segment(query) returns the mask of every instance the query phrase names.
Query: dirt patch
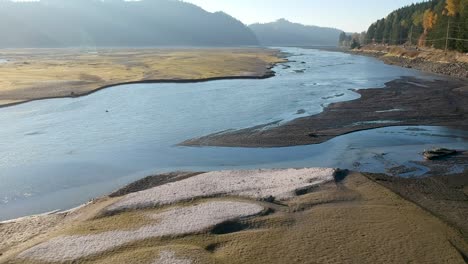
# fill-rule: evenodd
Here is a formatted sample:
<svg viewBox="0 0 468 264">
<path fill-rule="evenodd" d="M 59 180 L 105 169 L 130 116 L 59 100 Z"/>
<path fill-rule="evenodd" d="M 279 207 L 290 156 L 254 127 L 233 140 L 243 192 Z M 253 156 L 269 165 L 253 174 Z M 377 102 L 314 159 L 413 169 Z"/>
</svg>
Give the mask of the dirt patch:
<svg viewBox="0 0 468 264">
<path fill-rule="evenodd" d="M 365 173 L 364 175 L 376 182 L 386 187 L 410 201 L 420 206 L 460 230 L 466 239 L 468 239 L 468 195 L 464 192 L 468 186 L 468 172 L 443 176 L 434 176 L 423 178 L 402 178 L 379 174 L 371 174 Z"/>
<path fill-rule="evenodd" d="M 437 80 L 426 80 L 410 77 L 403 77 L 387 83 L 385 89 L 380 88 L 357 90 L 362 97 L 356 100 L 336 103 L 327 106 L 321 114 L 296 119 L 283 125 L 266 129 L 261 126 L 240 130 L 214 134 L 185 141 L 180 144 L 186 146 L 218 146 L 241 147 L 279 147 L 322 143 L 337 136 L 357 131 L 390 126 L 417 125 L 436 125 L 452 127 L 468 131 L 468 94 L 458 88 L 466 86 L 466 80 L 449 79 Z"/>
</svg>

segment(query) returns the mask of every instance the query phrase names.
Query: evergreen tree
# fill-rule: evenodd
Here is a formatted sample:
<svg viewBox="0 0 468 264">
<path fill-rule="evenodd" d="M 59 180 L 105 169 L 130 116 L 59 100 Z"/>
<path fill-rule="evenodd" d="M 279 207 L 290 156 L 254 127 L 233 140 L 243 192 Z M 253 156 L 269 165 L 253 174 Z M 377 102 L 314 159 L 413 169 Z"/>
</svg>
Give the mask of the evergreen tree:
<svg viewBox="0 0 468 264">
<path fill-rule="evenodd" d="M 345 32 L 341 32 L 339 36 L 339 46 L 344 46 L 345 40 L 346 42 L 346 37 L 347 37 Z"/>
<path fill-rule="evenodd" d="M 447 49 L 457 50 L 463 52 L 468 52 L 468 0 L 431 0 L 420 3 L 407 6 L 394 11 L 385 18 L 379 20 L 370 25 L 365 38 L 368 42 L 372 42 L 397 45 L 406 43 L 417 44 L 427 46 L 432 46 L 443 50 L 447 44 Z"/>
<path fill-rule="evenodd" d="M 397 45 L 401 44 L 400 35 L 400 30 L 401 30 L 400 26 L 400 22 L 399 17 L 397 12 L 393 17 L 393 21 L 391 26 L 391 30 L 390 39 L 389 43 L 396 45 Z"/>
<path fill-rule="evenodd" d="M 366 36 L 366 43 L 363 44 L 372 43 L 373 43 L 375 39 L 375 35 L 376 31 L 377 23 L 373 23 L 368 29 L 365 38 Z"/>
</svg>

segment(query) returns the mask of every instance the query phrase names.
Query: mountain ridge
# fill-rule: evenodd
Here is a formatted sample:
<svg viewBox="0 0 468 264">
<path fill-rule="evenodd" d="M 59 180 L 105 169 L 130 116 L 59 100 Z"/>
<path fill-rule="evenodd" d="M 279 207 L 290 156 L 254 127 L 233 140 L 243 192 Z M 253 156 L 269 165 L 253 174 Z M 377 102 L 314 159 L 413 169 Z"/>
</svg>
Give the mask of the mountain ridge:
<svg viewBox="0 0 468 264">
<path fill-rule="evenodd" d="M 161 0 L 146 0 L 129 2 L 117 0 L 110 1 L 84 0 L 43 0 L 39 2 L 22 2 L 0 1 L 0 34 L 7 37 L 0 39 L 0 47 L 7 48 L 16 47 L 61 47 L 94 46 L 136 47 L 141 46 L 238 46 L 259 45 L 255 34 L 242 22 L 223 12 L 210 13 L 195 5 L 181 1 Z"/>
<path fill-rule="evenodd" d="M 273 22 L 265 23 L 256 23 L 249 25 L 249 28 L 256 34 L 257 38 L 261 45 L 270 46 L 337 46 L 339 35 L 342 31 L 338 29 L 329 27 L 323 27 L 311 25 L 306 25 L 289 21 L 283 17 Z"/>
</svg>

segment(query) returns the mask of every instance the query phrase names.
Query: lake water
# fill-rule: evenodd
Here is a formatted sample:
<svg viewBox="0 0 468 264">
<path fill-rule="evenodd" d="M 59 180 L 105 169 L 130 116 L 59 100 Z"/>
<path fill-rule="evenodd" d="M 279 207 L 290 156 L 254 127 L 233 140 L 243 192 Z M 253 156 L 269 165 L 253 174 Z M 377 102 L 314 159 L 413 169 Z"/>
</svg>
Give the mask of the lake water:
<svg viewBox="0 0 468 264">
<path fill-rule="evenodd" d="M 144 84 L 124 85 L 106 89 L 85 97 L 43 100 L 0 109 L 0 220 L 59 209 L 67 209 L 109 192 L 125 184 L 153 173 L 177 170 L 191 170 L 200 171 L 230 169 L 296 167 L 330 167 L 355 168 L 357 160 L 362 170 L 383 172 L 386 167 L 420 158 L 420 153 L 423 149 L 436 146 L 468 148 L 467 133 L 438 127 L 424 127 L 417 131 L 404 126 L 364 131 L 342 136 L 318 145 L 268 149 L 226 148 L 196 148 L 174 146 L 180 141 L 229 129 L 244 128 L 280 120 L 284 122 L 299 117 L 318 113 L 327 105 L 333 102 L 356 99 L 359 95 L 350 90 L 374 87 L 383 87 L 384 83 L 402 76 L 415 76 L 431 78 L 413 70 L 386 65 L 376 59 L 335 52 L 292 48 L 287 48 L 293 62 L 276 66 L 277 77 L 263 80 L 227 80 L 188 84 Z M 388 153 L 383 161 L 377 154 Z"/>
</svg>

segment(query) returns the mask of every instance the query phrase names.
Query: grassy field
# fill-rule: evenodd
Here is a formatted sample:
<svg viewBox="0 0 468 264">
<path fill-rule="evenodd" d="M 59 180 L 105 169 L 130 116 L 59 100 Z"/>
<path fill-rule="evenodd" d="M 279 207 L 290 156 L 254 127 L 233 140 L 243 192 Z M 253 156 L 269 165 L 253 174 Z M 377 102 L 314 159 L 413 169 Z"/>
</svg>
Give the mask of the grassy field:
<svg viewBox="0 0 468 264">
<path fill-rule="evenodd" d="M 104 86 L 128 82 L 155 80 L 182 80 L 240 76 L 261 77 L 268 73 L 271 65 L 281 60 L 275 50 L 255 48 L 246 49 L 229 49 L 102 49 L 93 51 L 74 49 L 42 49 L 0 50 L 0 106 L 42 98 L 75 96 L 86 94 Z"/>
</svg>

